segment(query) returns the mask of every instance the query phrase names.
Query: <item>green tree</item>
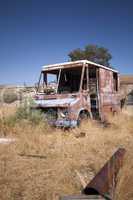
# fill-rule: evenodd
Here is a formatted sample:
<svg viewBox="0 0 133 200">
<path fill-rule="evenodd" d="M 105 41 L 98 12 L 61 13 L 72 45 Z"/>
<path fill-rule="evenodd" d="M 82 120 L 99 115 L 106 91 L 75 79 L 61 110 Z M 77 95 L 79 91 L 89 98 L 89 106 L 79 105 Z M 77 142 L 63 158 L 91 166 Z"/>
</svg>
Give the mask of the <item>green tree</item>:
<svg viewBox="0 0 133 200">
<path fill-rule="evenodd" d="M 86 45 L 84 49 L 80 49 L 80 48 L 74 50 L 69 53 L 68 55 L 71 61 L 81 60 L 85 59 L 102 65 L 109 66 L 110 66 L 109 60 L 110 61 L 112 57 L 112 56 L 109 51 L 109 50 L 103 47 L 101 47 L 97 45 Z"/>
</svg>

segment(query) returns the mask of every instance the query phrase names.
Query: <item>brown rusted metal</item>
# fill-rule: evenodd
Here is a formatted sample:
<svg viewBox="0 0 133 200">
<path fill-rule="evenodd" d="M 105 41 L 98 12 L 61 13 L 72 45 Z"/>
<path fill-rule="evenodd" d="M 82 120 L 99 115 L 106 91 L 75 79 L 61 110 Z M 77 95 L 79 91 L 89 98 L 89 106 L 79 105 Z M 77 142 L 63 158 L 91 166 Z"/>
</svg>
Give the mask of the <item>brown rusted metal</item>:
<svg viewBox="0 0 133 200">
<path fill-rule="evenodd" d="M 60 200 L 105 200 L 105 198 L 99 195 L 88 195 L 90 196 L 86 195 L 72 195 L 74 196 L 69 196 L 61 197 Z"/>
<path fill-rule="evenodd" d="M 82 193 L 88 195 L 95 195 L 93 194 L 102 195 L 106 199 L 113 200 L 115 190 L 117 181 L 117 176 L 119 171 L 123 164 L 123 160 L 125 152 L 126 152 L 124 148 L 119 148 L 110 159 L 104 166 L 90 182 L 83 190 Z"/>
<path fill-rule="evenodd" d="M 57 87 L 58 87 L 55 91 L 55 93 L 47 94 L 44 90 L 39 93 L 39 89 L 36 95 L 36 106 L 40 108 L 45 111 L 46 109 L 56 108 L 57 113 L 55 123 L 59 125 L 60 121 L 62 121 L 60 126 L 66 125 L 73 125 L 77 123 L 80 117 L 83 113 L 87 113 L 87 115 L 94 119 L 99 118 L 97 119 L 105 120 L 108 113 L 110 112 L 114 113 L 120 111 L 119 84 L 119 76 L 117 71 L 95 63 L 90 62 L 85 60 L 81 61 L 62 63 L 43 67 L 42 72 L 42 78 L 46 83 L 42 85 L 48 86 L 47 79 L 47 74 L 52 74 L 57 75 L 58 82 Z M 63 87 L 64 82 L 61 83 L 62 75 L 63 70 L 67 70 L 67 73 L 71 73 L 71 71 L 76 69 L 80 68 L 79 72 L 80 77 L 79 82 L 74 82 L 78 79 L 74 72 L 73 78 L 68 78 L 69 82 L 67 86 L 70 90 L 60 93 L 59 90 Z M 61 109 L 67 109 L 67 116 L 61 118 L 60 113 Z M 79 89 L 75 91 L 71 89 L 74 85 L 79 84 Z M 40 79 L 38 83 L 41 83 Z"/>
</svg>

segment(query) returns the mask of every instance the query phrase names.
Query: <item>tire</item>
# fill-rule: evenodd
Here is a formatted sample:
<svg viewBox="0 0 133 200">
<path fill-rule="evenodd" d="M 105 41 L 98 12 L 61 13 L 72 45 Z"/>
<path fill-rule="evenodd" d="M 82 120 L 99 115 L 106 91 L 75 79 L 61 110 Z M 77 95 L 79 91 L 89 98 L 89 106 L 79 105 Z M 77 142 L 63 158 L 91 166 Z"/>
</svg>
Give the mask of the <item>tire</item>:
<svg viewBox="0 0 133 200">
<path fill-rule="evenodd" d="M 83 121 L 87 121 L 87 120 L 89 117 L 89 113 L 87 111 L 83 111 L 81 112 L 80 112 L 77 122 L 77 126 L 80 126 Z"/>
</svg>

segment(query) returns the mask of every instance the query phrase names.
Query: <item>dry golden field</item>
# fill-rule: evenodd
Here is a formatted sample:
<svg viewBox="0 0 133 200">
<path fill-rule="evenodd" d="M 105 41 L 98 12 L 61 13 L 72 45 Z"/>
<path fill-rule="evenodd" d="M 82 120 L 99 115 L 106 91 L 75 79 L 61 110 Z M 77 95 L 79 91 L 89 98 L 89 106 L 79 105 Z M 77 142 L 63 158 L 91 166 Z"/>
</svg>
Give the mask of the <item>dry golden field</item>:
<svg viewBox="0 0 133 200">
<path fill-rule="evenodd" d="M 124 162 L 124 165 L 119 174 L 118 182 L 116 190 L 116 200 L 133 200 L 133 118 L 125 114 L 121 114 L 114 117 L 108 117 L 111 124 L 108 128 L 103 128 L 101 125 L 94 121 L 89 121 L 85 123 L 79 128 L 67 131 L 51 128 L 45 123 L 41 122 L 37 124 L 32 123 L 27 120 L 21 120 L 17 122 L 8 122 L 6 119 L 15 113 L 16 108 L 13 106 L 1 106 L 0 111 L 0 137 L 4 136 L 17 139 L 16 141 L 10 144 L 0 144 L 0 200 L 58 200 L 60 195 L 73 194 L 78 194 L 82 188 L 77 172 L 79 172 L 84 178 L 87 183 L 90 180 L 115 151 L 120 147 L 124 147 L 127 151 Z"/>
</svg>

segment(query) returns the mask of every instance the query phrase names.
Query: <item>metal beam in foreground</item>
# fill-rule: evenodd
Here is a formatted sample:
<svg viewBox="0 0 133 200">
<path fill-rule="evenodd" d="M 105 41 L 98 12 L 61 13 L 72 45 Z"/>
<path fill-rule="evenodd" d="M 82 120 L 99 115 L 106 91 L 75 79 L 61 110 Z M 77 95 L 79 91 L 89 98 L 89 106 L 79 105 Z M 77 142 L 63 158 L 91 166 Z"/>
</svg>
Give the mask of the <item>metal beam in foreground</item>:
<svg viewBox="0 0 133 200">
<path fill-rule="evenodd" d="M 116 186 L 117 182 L 117 176 L 119 171 L 123 164 L 123 161 L 124 155 L 126 151 L 124 148 L 119 148 L 113 155 L 110 159 L 96 175 L 90 182 L 83 190 L 82 193 L 87 195 L 96 194 L 94 195 L 98 194 L 104 197 L 109 200 L 113 200 Z"/>
<path fill-rule="evenodd" d="M 99 195 L 74 195 L 72 196 L 65 196 L 60 199 L 61 200 L 104 200 L 106 199 Z"/>
<path fill-rule="evenodd" d="M 114 198 L 115 190 L 117 182 L 117 176 L 119 172 L 119 171 L 123 164 L 123 160 L 126 150 L 123 148 L 119 148 L 113 155 L 110 159 L 101 169 L 96 175 L 87 185 L 83 190 L 81 195 L 67 196 L 61 198 L 60 200 L 93 200 L 97 199 L 102 200 L 113 200 Z"/>
</svg>

